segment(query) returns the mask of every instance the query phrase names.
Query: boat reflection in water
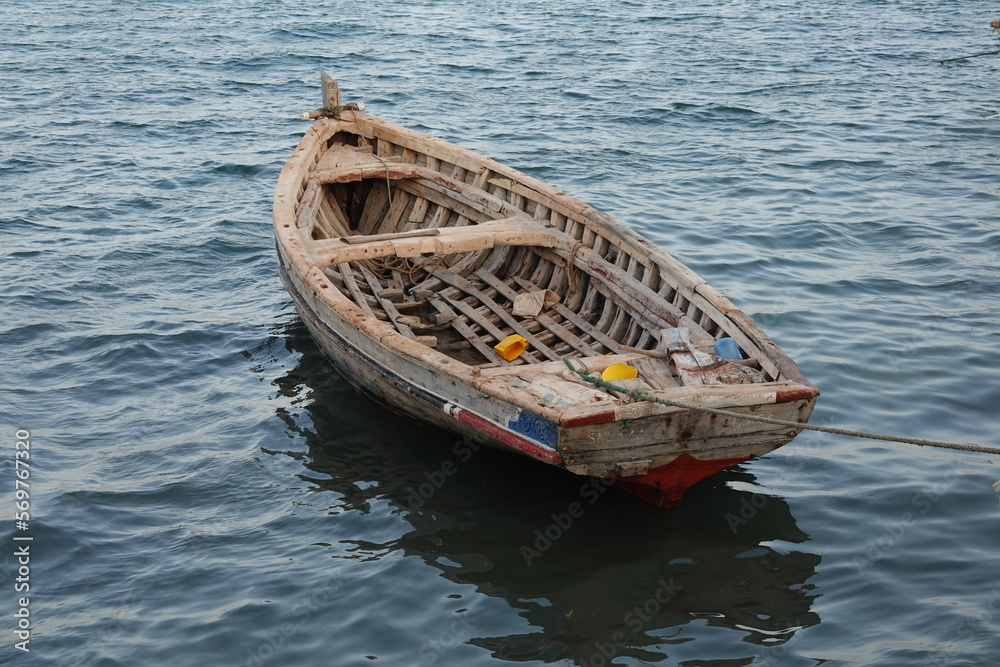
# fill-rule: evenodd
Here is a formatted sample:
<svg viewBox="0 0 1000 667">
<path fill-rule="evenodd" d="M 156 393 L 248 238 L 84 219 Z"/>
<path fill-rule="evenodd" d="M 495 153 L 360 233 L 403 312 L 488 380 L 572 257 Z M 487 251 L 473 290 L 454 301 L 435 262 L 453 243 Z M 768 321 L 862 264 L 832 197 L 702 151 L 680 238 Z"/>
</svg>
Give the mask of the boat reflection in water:
<svg viewBox="0 0 1000 667">
<path fill-rule="evenodd" d="M 299 476 L 329 497 L 318 503 L 334 514 L 353 511 L 403 517 L 411 529 L 385 545 L 341 535 L 355 556 L 377 558 L 394 551 L 417 556 L 456 583 L 474 585 L 479 593 L 502 599 L 532 626 L 523 632 L 493 637 L 479 624 L 463 629 L 465 642 L 489 649 L 496 658 L 511 660 L 570 661 L 588 667 L 608 664 L 610 655 L 653 661 L 684 652 L 684 644 L 698 637 L 718 637 L 719 628 L 730 629 L 729 639 L 763 646 L 783 644 L 799 629 L 820 623 L 811 603 L 818 595 L 810 583 L 821 557 L 795 548 L 809 538 L 797 527 L 783 499 L 742 489 L 753 488 L 753 476 L 739 468 L 716 475 L 693 488 L 680 506 L 663 512 L 617 490 L 523 458 L 419 426 L 386 410 L 349 386 L 328 364 L 297 320 L 274 342 L 302 355 L 296 367 L 275 382 L 279 392 L 297 404 L 296 411 L 279 410 L 294 438 L 300 438 L 309 451 L 291 453 L 309 469 Z"/>
</svg>

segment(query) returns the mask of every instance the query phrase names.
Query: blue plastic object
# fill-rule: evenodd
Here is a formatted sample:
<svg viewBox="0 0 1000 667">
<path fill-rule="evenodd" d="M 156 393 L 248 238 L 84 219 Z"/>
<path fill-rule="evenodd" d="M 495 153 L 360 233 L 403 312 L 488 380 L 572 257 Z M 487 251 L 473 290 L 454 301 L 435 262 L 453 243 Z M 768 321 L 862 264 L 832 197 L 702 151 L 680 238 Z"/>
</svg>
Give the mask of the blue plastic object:
<svg viewBox="0 0 1000 667">
<path fill-rule="evenodd" d="M 745 358 L 738 346 L 735 340 L 729 337 L 724 337 L 714 342 L 714 350 L 716 355 L 728 359 L 732 359 L 736 360 Z"/>
</svg>

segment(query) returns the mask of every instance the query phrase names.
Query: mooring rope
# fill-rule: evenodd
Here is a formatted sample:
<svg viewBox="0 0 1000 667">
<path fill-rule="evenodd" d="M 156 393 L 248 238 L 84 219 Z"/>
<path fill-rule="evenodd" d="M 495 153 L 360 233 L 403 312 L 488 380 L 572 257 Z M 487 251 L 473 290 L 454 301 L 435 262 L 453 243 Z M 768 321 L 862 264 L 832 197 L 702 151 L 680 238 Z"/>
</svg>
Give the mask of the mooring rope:
<svg viewBox="0 0 1000 667">
<path fill-rule="evenodd" d="M 387 186 L 387 192 L 389 207 L 390 210 L 393 204 L 392 195 L 392 188 L 390 179 L 389 164 L 380 156 L 373 152 L 372 155 L 381 162 L 385 170 L 385 178 Z"/>
<path fill-rule="evenodd" d="M 585 245 L 582 241 L 577 241 L 572 248 L 567 259 L 565 268 L 568 285 L 567 297 L 570 297 L 574 295 L 576 291 L 576 283 L 574 271 L 575 269 L 574 263 L 577 252 Z"/>
<path fill-rule="evenodd" d="M 796 422 L 757 415 L 740 413 L 721 409 L 688 404 L 655 396 L 642 389 L 631 389 L 622 387 L 593 376 L 589 371 L 576 369 L 567 357 L 564 361 L 568 367 L 585 381 L 598 387 L 627 394 L 635 401 L 656 403 L 676 408 L 700 411 L 718 415 L 743 419 L 799 429 L 816 431 L 853 437 L 973 452 L 1000 455 L 1000 448 L 988 447 L 972 443 L 957 443 L 879 434 L 853 430 Z"/>
</svg>

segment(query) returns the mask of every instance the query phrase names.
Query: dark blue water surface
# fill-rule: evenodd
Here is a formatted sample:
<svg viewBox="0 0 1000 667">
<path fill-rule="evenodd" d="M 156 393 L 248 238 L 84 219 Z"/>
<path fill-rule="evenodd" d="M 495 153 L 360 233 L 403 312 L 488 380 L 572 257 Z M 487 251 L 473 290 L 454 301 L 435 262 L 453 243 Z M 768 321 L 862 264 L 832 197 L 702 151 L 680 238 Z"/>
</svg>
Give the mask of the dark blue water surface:
<svg viewBox="0 0 1000 667">
<path fill-rule="evenodd" d="M 580 480 L 502 453 L 467 450 L 447 434 L 422 430 L 359 395 L 324 362 L 277 279 L 270 215 L 274 179 L 306 128 L 297 115 L 319 106 L 319 70 L 339 78 L 347 101 L 364 100 L 374 114 L 444 137 L 540 177 L 625 221 L 689 264 L 761 323 L 823 391 L 813 422 L 902 435 L 1000 445 L 1000 55 L 941 65 L 939 60 L 998 48 L 986 24 L 1000 16 L 996 3 L 864 0 L 545 2 L 41 2 L 0 4 L 0 273 L 2 393 L 0 663 L 21 665 L 568 665 L 1000 665 L 1000 498 L 990 487 L 1000 476 L 997 458 L 807 433 L 779 452 L 708 480 L 673 511 L 656 511 L 618 493 L 581 489 Z M 15 649 L 16 571 L 14 536 L 30 536 L 30 654 Z M 14 527 L 15 430 L 30 430 L 30 529 Z M 568 526 L 563 515 L 575 501 L 586 510 Z"/>
</svg>

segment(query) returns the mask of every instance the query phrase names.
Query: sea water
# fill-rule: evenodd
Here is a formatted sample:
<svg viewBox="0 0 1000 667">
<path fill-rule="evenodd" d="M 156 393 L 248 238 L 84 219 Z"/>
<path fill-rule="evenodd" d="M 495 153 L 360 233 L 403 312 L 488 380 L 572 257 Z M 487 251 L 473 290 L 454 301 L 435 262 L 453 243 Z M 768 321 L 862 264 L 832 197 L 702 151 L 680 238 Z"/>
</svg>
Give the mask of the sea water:
<svg viewBox="0 0 1000 667">
<path fill-rule="evenodd" d="M 346 102 L 362 101 L 378 116 L 454 141 L 538 177 L 621 219 L 682 260 L 757 320 L 822 390 L 813 423 L 996 446 L 1000 420 L 1000 55 L 939 64 L 942 59 L 997 49 L 987 23 L 1000 17 L 994 2 L 869 1 L 659 2 L 128 2 L 39 2 L 0 5 L 0 202 L 2 401 L 0 663 L 15 665 L 578 665 L 994 665 L 1000 661 L 999 461 L 994 457 L 803 433 L 790 446 L 701 483 L 672 511 L 659 511 L 605 486 L 415 426 L 360 395 L 321 357 L 278 281 L 270 216 L 275 177 L 307 127 L 297 116 L 320 105 L 319 71 L 338 78 Z M 23 531 L 14 522 L 17 471 L 30 470 L 30 521 Z M 30 544 L 29 592 L 18 592 L 18 545 Z M 30 435 L 30 468 L 15 463 L 19 428 Z M 17 649 L 17 612 L 30 612 L 30 642 Z"/>
</svg>

